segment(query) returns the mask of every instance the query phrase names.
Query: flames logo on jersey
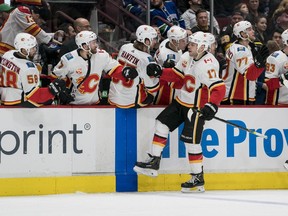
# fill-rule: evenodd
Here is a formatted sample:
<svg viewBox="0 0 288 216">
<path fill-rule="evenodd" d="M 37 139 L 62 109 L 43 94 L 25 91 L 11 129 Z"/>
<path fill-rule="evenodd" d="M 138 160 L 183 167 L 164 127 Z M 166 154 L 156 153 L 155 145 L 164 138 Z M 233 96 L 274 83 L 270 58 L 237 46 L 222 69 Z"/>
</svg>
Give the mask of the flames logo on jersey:
<svg viewBox="0 0 288 216">
<path fill-rule="evenodd" d="M 93 74 L 91 75 L 85 79 L 85 81 L 78 87 L 78 91 L 82 94 L 88 93 L 92 93 L 96 92 L 100 78 L 97 74 Z M 79 77 L 81 78 L 78 78 L 76 82 L 77 82 L 78 85 L 83 81 L 84 77 Z"/>
<path fill-rule="evenodd" d="M 182 67 L 185 68 L 187 67 L 188 62 L 187 61 L 183 61 L 182 63 Z"/>
</svg>

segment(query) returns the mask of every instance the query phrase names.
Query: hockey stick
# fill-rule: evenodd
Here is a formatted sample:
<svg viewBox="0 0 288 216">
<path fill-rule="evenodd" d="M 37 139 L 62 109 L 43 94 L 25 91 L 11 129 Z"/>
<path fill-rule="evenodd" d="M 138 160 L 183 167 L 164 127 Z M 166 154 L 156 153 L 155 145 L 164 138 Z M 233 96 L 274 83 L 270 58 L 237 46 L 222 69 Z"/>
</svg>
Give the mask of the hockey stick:
<svg viewBox="0 0 288 216">
<path fill-rule="evenodd" d="M 212 117 L 217 120 L 230 125 L 243 130 L 255 135 L 262 138 L 267 139 L 267 136 L 260 133 L 244 127 L 239 125 L 223 119 L 216 116 Z M 197 112 L 201 113 L 201 111 L 197 109 L 193 108 L 191 109 L 195 112 Z"/>
</svg>

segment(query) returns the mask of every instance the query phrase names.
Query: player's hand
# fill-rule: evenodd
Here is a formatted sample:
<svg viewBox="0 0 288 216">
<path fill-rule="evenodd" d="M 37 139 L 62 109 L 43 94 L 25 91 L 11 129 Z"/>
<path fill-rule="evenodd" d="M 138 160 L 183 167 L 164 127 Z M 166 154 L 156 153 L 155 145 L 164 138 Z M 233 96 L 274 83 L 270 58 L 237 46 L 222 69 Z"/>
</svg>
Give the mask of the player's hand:
<svg viewBox="0 0 288 216">
<path fill-rule="evenodd" d="M 269 48 L 268 50 L 267 46 L 263 45 L 260 47 L 255 46 L 252 50 L 252 52 L 254 59 L 254 63 L 257 68 L 265 68 L 266 64 L 266 59 L 268 58 L 269 54 Z"/>
<path fill-rule="evenodd" d="M 54 96 L 58 96 L 60 93 L 61 92 L 65 90 L 66 86 L 66 82 L 64 80 L 60 79 L 56 79 L 51 83 L 50 83 L 48 87 L 50 91 Z"/>
<path fill-rule="evenodd" d="M 214 104 L 209 102 L 210 103 L 206 103 L 204 107 L 199 111 L 201 111 L 200 118 L 201 118 L 208 121 L 213 119 L 213 118 L 217 112 L 218 110 L 218 106 Z"/>
<path fill-rule="evenodd" d="M 65 88 L 65 90 L 60 92 L 58 96 L 59 100 L 61 105 L 65 105 L 70 103 L 70 102 L 74 101 L 74 97 L 69 93 L 69 89 Z"/>
<path fill-rule="evenodd" d="M 132 79 L 132 80 L 136 78 L 138 75 L 138 73 L 136 69 L 128 66 L 124 68 L 123 67 L 122 73 L 123 77 L 125 77 L 127 79 Z"/>
<path fill-rule="evenodd" d="M 168 59 L 164 61 L 163 66 L 165 68 L 173 68 L 175 65 L 175 61 L 171 59 Z"/>
<path fill-rule="evenodd" d="M 146 69 L 147 71 L 147 75 L 151 77 L 154 77 L 159 78 L 162 74 L 162 69 L 158 64 L 154 63 L 149 63 L 151 64 L 148 64 Z"/>
<path fill-rule="evenodd" d="M 280 75 L 279 80 L 281 84 L 287 86 L 285 84 L 288 80 L 288 72 L 285 73 Z"/>
</svg>

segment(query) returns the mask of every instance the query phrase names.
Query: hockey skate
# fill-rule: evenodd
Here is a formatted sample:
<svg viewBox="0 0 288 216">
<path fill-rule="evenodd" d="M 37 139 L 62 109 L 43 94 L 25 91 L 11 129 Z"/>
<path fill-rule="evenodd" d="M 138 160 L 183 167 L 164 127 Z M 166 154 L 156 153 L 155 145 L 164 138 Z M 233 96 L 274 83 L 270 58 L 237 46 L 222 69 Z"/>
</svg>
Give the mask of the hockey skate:
<svg viewBox="0 0 288 216">
<path fill-rule="evenodd" d="M 286 160 L 284 164 L 284 166 L 288 171 L 288 160 Z"/>
<path fill-rule="evenodd" d="M 133 169 L 135 172 L 149 176 L 156 177 L 158 176 L 158 172 L 160 164 L 161 157 L 153 156 L 152 155 L 148 153 L 149 158 L 148 158 L 146 162 L 136 162 L 136 163 Z"/>
<path fill-rule="evenodd" d="M 181 192 L 186 193 L 194 193 L 205 192 L 204 183 L 205 183 L 204 180 L 203 170 L 201 173 L 197 174 L 191 174 L 192 176 L 190 180 L 186 182 L 181 184 Z"/>
</svg>

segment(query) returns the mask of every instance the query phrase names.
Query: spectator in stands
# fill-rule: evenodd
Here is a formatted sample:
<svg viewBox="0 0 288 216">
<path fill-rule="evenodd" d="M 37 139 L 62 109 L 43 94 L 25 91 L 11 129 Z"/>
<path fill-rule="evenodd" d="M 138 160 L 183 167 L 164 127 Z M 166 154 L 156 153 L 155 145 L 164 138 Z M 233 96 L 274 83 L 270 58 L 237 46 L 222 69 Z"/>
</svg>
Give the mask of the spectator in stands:
<svg viewBox="0 0 288 216">
<path fill-rule="evenodd" d="M 196 19 L 197 25 L 192 28 L 191 31 L 194 33 L 199 31 L 206 32 L 211 32 L 211 27 L 208 23 L 208 12 L 204 9 L 198 9 L 196 13 Z M 214 35 L 218 35 L 218 32 L 216 28 L 214 27 L 213 31 Z"/>
<path fill-rule="evenodd" d="M 146 8 L 145 8 L 137 2 L 133 0 L 123 0 L 123 7 L 133 15 L 143 21 L 142 23 L 136 22 L 138 21 L 128 16 L 124 16 L 124 19 L 126 27 L 132 32 L 135 32 L 138 26 L 139 26 L 142 24 L 146 23 Z M 147 0 L 138 0 L 141 2 L 146 6 L 146 4 Z M 131 22 L 131 19 L 133 19 L 133 22 Z"/>
<path fill-rule="evenodd" d="M 276 28 L 273 33 L 272 36 L 272 38 L 271 39 L 276 42 L 279 47 L 281 47 L 278 49 L 282 49 L 283 47 L 282 39 L 281 35 L 283 32 L 283 30 L 278 28 Z"/>
<path fill-rule="evenodd" d="M 32 16 L 34 20 L 38 25 L 40 27 L 45 31 L 47 32 L 51 32 L 51 30 L 47 24 L 47 22 L 45 21 L 49 20 L 50 16 L 50 12 L 47 6 L 48 5 L 46 5 L 42 7 L 36 6 L 32 6 L 31 9 Z"/>
<path fill-rule="evenodd" d="M 90 31 L 91 29 L 90 23 L 87 19 L 83 18 L 77 18 L 74 22 L 73 24 L 76 34 L 82 31 L 86 30 Z M 61 46 L 59 56 L 61 57 L 65 54 L 74 50 L 78 48 L 78 47 L 75 41 L 75 35 L 74 37 L 72 36 L 70 40 L 67 41 Z"/>
<path fill-rule="evenodd" d="M 0 5 L 0 26 L 2 26 L 2 25 L 7 18 L 8 18 L 9 14 L 14 8 L 10 6 L 7 4 L 4 3 Z"/>
<path fill-rule="evenodd" d="M 256 25 L 257 17 L 262 14 L 259 11 L 259 0 L 249 0 L 248 3 L 249 14 L 246 16 L 246 20 L 250 22 L 254 27 L 255 23 Z"/>
<path fill-rule="evenodd" d="M 263 44 L 266 44 L 267 40 L 268 40 L 266 32 L 267 28 L 267 20 L 265 16 L 263 15 L 261 15 L 256 18 L 255 31 L 255 35 L 258 40 Z"/>
<path fill-rule="evenodd" d="M 224 54 L 231 44 L 233 42 L 236 40 L 236 36 L 233 33 L 233 28 L 235 24 L 236 23 L 244 20 L 244 16 L 242 12 L 240 11 L 234 11 L 232 14 L 231 19 L 231 23 L 223 28 L 221 32 L 220 33 L 220 43 L 218 43 L 222 46 L 219 46 L 219 52 L 221 52 Z"/>
<path fill-rule="evenodd" d="M 154 24 L 158 26 L 163 37 L 166 37 L 167 32 L 170 28 L 173 25 L 177 25 L 185 29 L 185 24 L 184 20 L 180 17 L 176 7 L 175 3 L 171 1 L 155 0 L 151 0 L 151 11 L 150 9 L 151 22 L 152 26 Z"/>
<path fill-rule="evenodd" d="M 249 14 L 249 10 L 247 4 L 243 2 L 242 2 L 238 4 L 234 7 L 234 11 L 238 11 L 242 12 L 244 20 L 245 20 L 248 14 Z"/>
<path fill-rule="evenodd" d="M 58 43 L 54 40 L 52 35 L 47 33 L 37 25 L 33 19 L 31 12 L 29 8 L 23 5 L 24 2 L 30 5 L 42 5 L 41 0 L 33 0 L 29 1 L 21 0 L 15 0 L 10 4 L 17 7 L 9 13 L 9 16 L 5 23 L 0 30 L 0 37 L 3 39 L 0 43 L 0 57 L 6 52 L 10 50 L 14 49 L 14 39 L 19 32 L 25 32 L 30 34 L 36 37 L 39 43 L 45 43 L 47 44 L 52 41 Z"/>
<path fill-rule="evenodd" d="M 188 0 L 189 6 L 190 6 L 181 16 L 185 23 L 185 27 L 190 30 L 195 26 L 197 25 L 196 17 L 196 13 L 200 8 L 201 10 L 202 4 L 202 0 Z M 217 34 L 221 33 L 220 32 L 219 24 L 218 23 L 214 16 L 213 18 L 213 22 L 214 26 L 217 30 Z M 210 25 L 210 13 L 211 12 L 207 11 L 208 15 L 208 25 Z M 192 32 L 194 33 L 193 30 Z"/>
<path fill-rule="evenodd" d="M 63 23 L 58 27 L 58 30 L 62 30 L 64 31 L 64 35 L 63 42 L 64 43 L 70 39 L 76 36 L 76 33 L 72 24 L 70 23 L 65 23 L 67 22 Z"/>
</svg>

